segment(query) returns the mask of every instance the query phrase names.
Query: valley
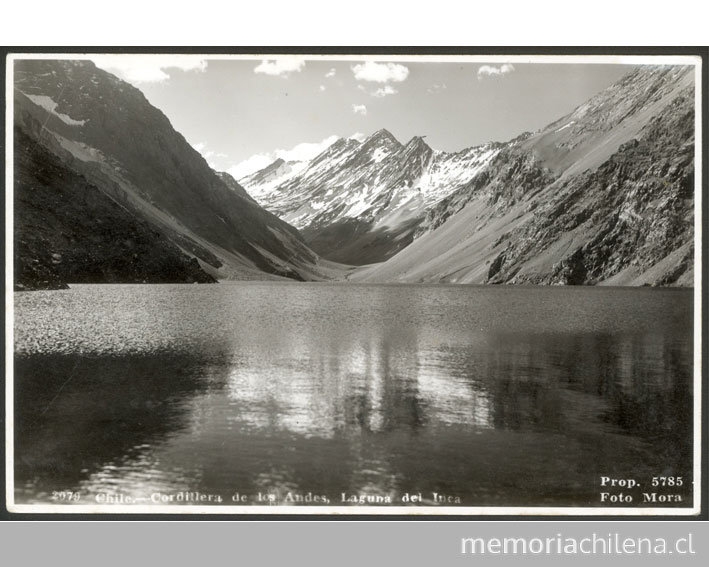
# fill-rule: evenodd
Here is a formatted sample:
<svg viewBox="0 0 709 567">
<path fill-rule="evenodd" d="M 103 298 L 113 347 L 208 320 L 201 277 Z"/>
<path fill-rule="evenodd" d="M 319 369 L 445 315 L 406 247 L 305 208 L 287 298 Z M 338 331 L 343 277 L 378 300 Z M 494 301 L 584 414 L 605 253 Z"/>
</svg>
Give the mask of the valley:
<svg viewBox="0 0 709 567">
<path fill-rule="evenodd" d="M 640 66 L 569 113 L 536 132 L 525 132 L 507 142 L 492 142 L 449 153 L 431 148 L 422 135 L 403 143 L 383 127 L 364 139 L 339 138 L 311 160 L 279 159 L 242 179 L 214 170 L 138 89 L 87 61 L 18 61 L 15 71 L 15 159 L 16 225 L 21 232 L 15 248 L 16 289 L 63 287 L 68 283 L 157 282 L 212 282 L 220 280 L 270 280 L 429 283 L 693 286 L 694 273 L 694 75 L 691 67 Z M 121 221 L 90 227 L 80 219 L 103 217 L 108 206 Z M 41 205 L 58 197 L 72 204 L 68 209 Z M 140 244 L 122 234 L 151 232 Z M 37 160 L 53 165 L 43 175 Z"/>
</svg>

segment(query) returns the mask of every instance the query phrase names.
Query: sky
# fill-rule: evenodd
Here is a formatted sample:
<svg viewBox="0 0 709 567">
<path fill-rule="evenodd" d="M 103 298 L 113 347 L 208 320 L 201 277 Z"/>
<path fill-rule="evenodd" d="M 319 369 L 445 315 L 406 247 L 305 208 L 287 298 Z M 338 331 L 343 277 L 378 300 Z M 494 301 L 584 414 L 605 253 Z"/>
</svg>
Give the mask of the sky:
<svg viewBox="0 0 709 567">
<path fill-rule="evenodd" d="M 279 157 L 289 160 L 310 159 L 340 137 L 364 138 L 385 127 L 403 144 L 415 135 L 426 136 L 426 142 L 435 149 L 452 152 L 491 141 L 506 141 L 526 131 L 536 131 L 569 112 L 634 68 L 630 65 L 608 64 L 501 62 L 428 62 L 401 60 L 326 60 L 287 56 L 265 59 L 218 59 L 174 56 L 94 56 L 96 64 L 138 87 L 152 104 L 164 112 L 177 130 L 203 155 L 214 169 L 230 172 L 237 179 L 264 167 Z"/>
</svg>

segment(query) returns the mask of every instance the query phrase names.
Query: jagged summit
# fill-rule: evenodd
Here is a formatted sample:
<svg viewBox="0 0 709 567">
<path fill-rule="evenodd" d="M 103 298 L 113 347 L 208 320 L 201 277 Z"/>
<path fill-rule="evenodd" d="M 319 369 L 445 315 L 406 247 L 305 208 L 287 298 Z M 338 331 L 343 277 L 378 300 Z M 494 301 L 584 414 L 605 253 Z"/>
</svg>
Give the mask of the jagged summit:
<svg viewBox="0 0 709 567">
<path fill-rule="evenodd" d="M 409 154 L 421 152 L 431 152 L 432 150 L 424 140 L 424 136 L 413 136 L 407 143 L 404 147 L 404 151 Z"/>
<path fill-rule="evenodd" d="M 363 141 L 359 148 L 360 155 L 365 155 L 372 152 L 384 151 L 391 152 L 396 151 L 402 147 L 401 143 L 386 129 L 380 129 Z"/>
<path fill-rule="evenodd" d="M 386 129 L 385 128 L 381 128 L 369 136 L 363 143 L 367 144 L 366 143 L 375 141 L 380 143 L 386 141 L 400 145 L 400 143 L 393 134 Z"/>
</svg>

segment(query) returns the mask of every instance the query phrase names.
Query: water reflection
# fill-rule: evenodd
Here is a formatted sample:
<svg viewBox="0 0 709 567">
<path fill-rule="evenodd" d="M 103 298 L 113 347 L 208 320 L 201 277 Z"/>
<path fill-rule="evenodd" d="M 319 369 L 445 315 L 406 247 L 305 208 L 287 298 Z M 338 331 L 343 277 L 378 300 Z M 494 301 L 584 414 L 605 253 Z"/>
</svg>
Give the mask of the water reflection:
<svg viewBox="0 0 709 567">
<path fill-rule="evenodd" d="M 54 490 L 73 490 L 100 466 L 99 478 L 105 479 L 107 488 L 119 481 L 124 469 L 134 469 L 145 478 L 156 473 L 164 476 L 179 475 L 179 471 L 154 471 L 145 459 L 145 449 L 165 442 L 184 426 L 190 410 L 190 399 L 206 388 L 211 375 L 221 367 L 213 357 L 201 358 L 184 353 L 170 352 L 139 356 L 112 356 L 90 357 L 78 355 L 47 354 L 15 358 L 15 474 L 22 497 L 45 502 Z"/>
<path fill-rule="evenodd" d="M 429 503 L 433 492 L 458 495 L 464 505 L 598 505 L 599 475 L 645 478 L 660 475 L 684 475 L 684 505 L 691 505 L 692 405 L 691 294 L 681 292 L 609 290 L 584 291 L 431 287 L 341 286 L 248 284 L 213 286 L 81 286 L 68 292 L 22 295 L 18 307 L 16 374 L 16 476 L 18 501 L 45 502 L 53 490 L 75 489 L 90 496 L 105 491 L 149 499 L 154 492 L 198 491 L 223 495 L 223 504 L 232 504 L 231 495 L 264 493 L 312 492 L 341 505 L 340 493 L 389 495 L 394 499 L 406 492 L 422 492 Z"/>
</svg>

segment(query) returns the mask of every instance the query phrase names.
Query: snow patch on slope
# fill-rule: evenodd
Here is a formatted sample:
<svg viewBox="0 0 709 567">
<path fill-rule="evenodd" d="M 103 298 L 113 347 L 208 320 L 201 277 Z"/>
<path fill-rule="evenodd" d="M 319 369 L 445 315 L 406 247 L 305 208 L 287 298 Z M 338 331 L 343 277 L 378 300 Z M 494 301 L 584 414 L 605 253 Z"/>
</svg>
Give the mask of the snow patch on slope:
<svg viewBox="0 0 709 567">
<path fill-rule="evenodd" d="M 555 130 L 557 133 L 562 131 L 568 128 L 574 124 L 575 124 L 575 121 L 572 121 L 568 123 Z"/>
<path fill-rule="evenodd" d="M 56 111 L 58 104 L 51 99 L 51 97 L 43 95 L 32 95 L 26 94 L 27 97 L 33 102 L 61 120 L 66 124 L 70 126 L 83 126 L 88 120 L 76 120 L 65 114 Z"/>
<path fill-rule="evenodd" d="M 376 163 L 380 162 L 384 159 L 389 155 L 389 152 L 384 148 L 377 148 L 373 153 L 371 159 Z"/>
</svg>

